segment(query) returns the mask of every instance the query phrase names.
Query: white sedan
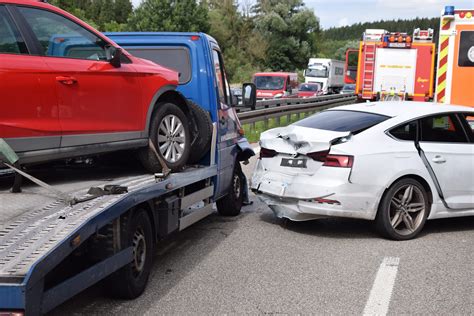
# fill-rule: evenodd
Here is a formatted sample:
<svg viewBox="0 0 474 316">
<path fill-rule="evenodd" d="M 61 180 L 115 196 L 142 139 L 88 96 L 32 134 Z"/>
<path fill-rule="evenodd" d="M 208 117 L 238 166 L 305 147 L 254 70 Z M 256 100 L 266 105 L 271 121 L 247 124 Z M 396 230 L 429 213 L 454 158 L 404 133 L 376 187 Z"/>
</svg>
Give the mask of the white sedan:
<svg viewBox="0 0 474 316">
<path fill-rule="evenodd" d="M 329 217 L 345 217 L 375 220 L 378 231 L 387 238 L 402 240 L 413 238 L 421 231 L 427 219 L 474 215 L 474 133 L 468 121 L 474 118 L 474 108 L 414 102 L 385 102 L 348 105 L 327 110 L 304 119 L 287 127 L 277 128 L 264 132 L 260 141 L 261 151 L 252 180 L 251 189 L 273 210 L 277 217 L 300 221 Z"/>
</svg>

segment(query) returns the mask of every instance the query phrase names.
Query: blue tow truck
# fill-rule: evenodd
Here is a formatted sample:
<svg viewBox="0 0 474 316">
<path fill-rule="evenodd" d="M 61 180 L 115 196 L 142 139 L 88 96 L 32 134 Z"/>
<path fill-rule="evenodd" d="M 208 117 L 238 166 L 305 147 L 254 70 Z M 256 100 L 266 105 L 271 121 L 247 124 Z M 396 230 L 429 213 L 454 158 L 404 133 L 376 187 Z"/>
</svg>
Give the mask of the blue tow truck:
<svg viewBox="0 0 474 316">
<path fill-rule="evenodd" d="M 230 91 L 219 46 L 214 39 L 204 33 L 113 33 L 107 35 L 132 54 L 148 59 L 180 72 L 179 92 L 189 100 L 190 120 L 195 120 L 194 142 L 202 143 L 195 147 L 207 151 L 190 157 L 191 163 L 182 172 L 145 174 L 139 169 L 130 170 L 122 164 L 117 168 L 108 167 L 103 170 L 69 168 L 39 171 L 39 177 L 52 178 L 48 186 L 24 185 L 22 193 L 11 194 L 8 185 L 0 180 L 0 315 L 33 315 L 44 314 L 102 279 L 118 297 L 130 299 L 137 297 L 145 290 L 152 263 L 152 255 L 156 242 L 182 230 L 214 212 L 213 206 L 216 202 L 218 214 L 230 216 L 239 214 L 247 193 L 246 180 L 239 165 L 254 154 L 243 134 L 234 107 L 236 102 Z M 255 87 L 250 84 L 244 87 L 247 97 L 244 102 L 255 103 Z"/>
</svg>

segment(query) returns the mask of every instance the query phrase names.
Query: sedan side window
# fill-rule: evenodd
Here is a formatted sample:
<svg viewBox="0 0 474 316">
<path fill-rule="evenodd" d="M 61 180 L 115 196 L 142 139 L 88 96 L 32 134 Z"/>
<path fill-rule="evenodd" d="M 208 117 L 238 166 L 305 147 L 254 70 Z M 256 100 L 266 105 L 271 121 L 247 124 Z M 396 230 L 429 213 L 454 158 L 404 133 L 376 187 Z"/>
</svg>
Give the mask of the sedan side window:
<svg viewBox="0 0 474 316">
<path fill-rule="evenodd" d="M 9 14 L 4 6 L 0 6 L 0 53 L 15 54 L 29 54 L 25 43 L 20 34 L 9 15 Z"/>
<path fill-rule="evenodd" d="M 462 127 L 457 119 L 454 115 L 443 114 L 441 115 L 431 116 L 420 120 L 421 124 L 421 141 L 432 142 L 455 143 L 468 143 L 467 137 Z"/>
<path fill-rule="evenodd" d="M 45 10 L 26 7 L 17 7 L 25 18 L 39 42 L 46 56 L 59 57 L 94 60 L 106 60 L 105 45 L 107 44 L 100 38 L 76 23 L 58 14 Z"/>
<path fill-rule="evenodd" d="M 466 125 L 467 132 L 469 135 L 472 141 L 474 142 L 474 114 L 467 114 L 463 113 L 465 114 L 460 114 L 461 120 L 465 120 L 466 122 L 465 127 Z"/>
<path fill-rule="evenodd" d="M 416 122 L 411 122 L 409 123 L 408 123 L 390 130 L 390 134 L 397 139 L 401 140 L 414 141 L 416 140 L 416 132 L 417 126 Z"/>
</svg>

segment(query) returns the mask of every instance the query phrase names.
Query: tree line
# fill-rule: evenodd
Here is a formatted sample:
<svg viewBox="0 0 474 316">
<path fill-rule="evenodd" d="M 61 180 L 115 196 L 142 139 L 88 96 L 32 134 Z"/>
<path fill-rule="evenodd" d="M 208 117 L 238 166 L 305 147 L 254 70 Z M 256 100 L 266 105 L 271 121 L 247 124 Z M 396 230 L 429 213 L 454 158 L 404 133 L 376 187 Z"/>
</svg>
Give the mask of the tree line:
<svg viewBox="0 0 474 316">
<path fill-rule="evenodd" d="M 381 21 L 370 23 L 358 23 L 354 25 L 323 30 L 320 28 L 319 21 L 313 10 L 308 8 L 302 0 L 180 0 L 143 0 L 139 6 L 134 9 L 130 0 L 52 0 L 51 3 L 68 11 L 89 23 L 101 31 L 156 31 L 201 32 L 207 33 L 216 38 L 223 52 L 227 71 L 231 82 L 240 82 L 249 81 L 253 73 L 259 71 L 295 71 L 304 69 L 310 57 L 323 57 L 343 59 L 345 50 L 350 47 L 358 47 L 357 42 L 366 28 L 381 28 L 391 30 L 412 32 L 414 28 L 439 28 L 439 19 L 424 19 Z"/>
</svg>

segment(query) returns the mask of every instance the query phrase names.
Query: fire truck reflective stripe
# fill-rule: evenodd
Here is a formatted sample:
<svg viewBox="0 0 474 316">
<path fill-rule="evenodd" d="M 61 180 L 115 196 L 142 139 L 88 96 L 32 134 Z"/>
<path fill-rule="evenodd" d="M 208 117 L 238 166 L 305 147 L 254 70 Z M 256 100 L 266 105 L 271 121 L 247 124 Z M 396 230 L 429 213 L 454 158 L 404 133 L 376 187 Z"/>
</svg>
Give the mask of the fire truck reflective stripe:
<svg viewBox="0 0 474 316">
<path fill-rule="evenodd" d="M 443 41 L 440 46 L 440 50 L 443 51 L 448 47 L 449 43 L 449 41 L 445 40 L 447 41 Z"/>
<path fill-rule="evenodd" d="M 447 19 L 443 19 L 442 24 L 442 30 L 449 30 L 451 26 L 451 21 Z"/>
<path fill-rule="evenodd" d="M 437 98 L 439 100 L 436 102 L 440 103 L 443 103 L 444 101 L 445 94 L 446 90 L 444 89 L 440 91 L 439 90 Z"/>
<path fill-rule="evenodd" d="M 442 74 L 439 78 L 440 83 L 441 82 L 445 82 L 447 75 L 447 73 Z"/>
<path fill-rule="evenodd" d="M 444 102 L 446 83 L 448 64 L 448 52 L 449 36 L 441 35 L 440 47 L 439 60 L 438 70 L 437 101 L 441 103 Z M 443 24 L 444 29 L 445 24 Z"/>
<path fill-rule="evenodd" d="M 441 57 L 440 55 L 440 66 L 443 65 L 443 66 L 447 65 L 448 56 Z"/>
</svg>

